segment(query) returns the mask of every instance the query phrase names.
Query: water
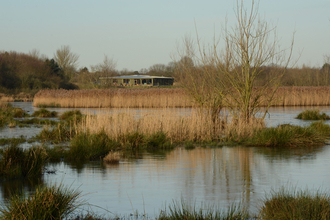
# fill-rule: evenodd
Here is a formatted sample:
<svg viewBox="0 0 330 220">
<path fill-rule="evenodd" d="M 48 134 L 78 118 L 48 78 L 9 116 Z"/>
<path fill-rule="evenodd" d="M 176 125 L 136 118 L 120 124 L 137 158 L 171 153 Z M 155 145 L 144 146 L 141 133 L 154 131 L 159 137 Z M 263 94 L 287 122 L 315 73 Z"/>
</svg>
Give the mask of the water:
<svg viewBox="0 0 330 220">
<path fill-rule="evenodd" d="M 86 200 L 93 205 L 92 209 L 100 213 L 106 213 L 105 211 L 94 206 L 99 206 L 119 215 L 128 215 L 137 210 L 141 213 L 145 212 L 151 217 L 157 216 L 161 208 L 173 201 L 188 200 L 194 202 L 198 205 L 202 202 L 227 207 L 234 202 L 241 202 L 247 206 L 251 212 L 257 212 L 261 199 L 273 189 L 278 189 L 283 186 L 292 186 L 304 189 L 320 189 L 326 191 L 330 190 L 330 145 L 310 149 L 287 149 L 281 150 L 277 149 L 239 146 L 235 147 L 207 148 L 198 148 L 191 150 L 180 148 L 167 152 L 149 152 L 140 154 L 124 159 L 118 165 L 108 165 L 99 161 L 80 164 L 61 162 L 47 164 L 46 169 L 51 170 L 56 170 L 56 174 L 47 174 L 38 182 L 0 182 L 0 198 L 9 198 L 9 191 L 23 187 L 29 190 L 33 190 L 34 186 L 41 183 L 51 184 L 60 183 L 82 191 Z M 288 107 L 284 108 L 270 108 L 270 118 L 266 119 L 267 126 L 275 126 L 285 123 L 303 125 L 310 122 L 303 122 L 294 118 L 299 113 L 308 108 Z M 30 103 L 18 103 L 25 109 L 35 110 Z M 320 107 L 321 111 L 330 114 L 330 107 Z M 69 109 L 48 109 L 63 112 Z M 105 110 L 99 109 L 93 109 L 96 114 Z M 191 110 L 180 110 L 186 114 Z M 20 135 L 19 128 L 15 134 Z M 1 136 L 6 131 L 1 130 Z M 86 112 L 91 110 L 81 109 Z"/>
</svg>

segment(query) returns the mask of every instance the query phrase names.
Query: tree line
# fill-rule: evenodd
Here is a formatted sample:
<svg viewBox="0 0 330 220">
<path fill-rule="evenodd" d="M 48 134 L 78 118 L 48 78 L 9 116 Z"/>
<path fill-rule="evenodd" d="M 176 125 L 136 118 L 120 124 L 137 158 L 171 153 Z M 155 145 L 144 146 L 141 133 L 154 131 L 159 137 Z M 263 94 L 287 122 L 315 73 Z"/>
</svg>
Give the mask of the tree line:
<svg viewBox="0 0 330 220">
<path fill-rule="evenodd" d="M 54 53 L 54 58 L 50 59 L 39 54 L 38 50 L 31 50 L 28 54 L 12 51 L 8 52 L 4 51 L 0 52 L 0 93 L 12 94 L 16 94 L 21 92 L 33 94 L 42 89 L 60 89 L 98 88 L 101 86 L 97 82 L 101 76 L 135 75 L 140 74 L 162 76 L 173 77 L 179 82 L 182 65 L 191 68 L 200 73 L 193 77 L 200 77 L 204 78 L 203 73 L 205 66 L 199 64 L 188 56 L 183 56 L 177 61 L 172 61 L 167 64 L 154 64 L 148 68 L 144 68 L 138 71 L 131 71 L 127 69 L 119 70 L 116 69 L 116 63 L 113 59 L 104 54 L 104 61 L 89 68 L 85 67 L 78 69 L 77 63 L 79 56 L 71 51 L 69 46 L 63 46 Z M 281 80 L 281 86 L 330 86 L 330 58 L 325 55 L 324 64 L 321 68 L 304 66 L 292 68 L 287 68 L 286 73 Z M 259 66 L 260 73 L 255 82 L 254 86 L 261 86 L 267 83 L 278 70 L 283 67 L 275 65 Z M 209 70 L 214 67 L 208 66 Z"/>
</svg>

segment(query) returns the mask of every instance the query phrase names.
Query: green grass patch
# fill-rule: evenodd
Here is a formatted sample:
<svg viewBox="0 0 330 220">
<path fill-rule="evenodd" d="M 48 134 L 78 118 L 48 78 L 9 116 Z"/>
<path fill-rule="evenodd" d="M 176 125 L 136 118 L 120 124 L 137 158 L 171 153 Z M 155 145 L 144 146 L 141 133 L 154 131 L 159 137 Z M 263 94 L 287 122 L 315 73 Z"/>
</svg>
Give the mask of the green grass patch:
<svg viewBox="0 0 330 220">
<path fill-rule="evenodd" d="M 186 201 L 182 200 L 179 203 L 174 201 L 162 210 L 161 211 L 157 219 L 160 220 L 176 220 L 180 219 L 185 220 L 233 220 L 250 219 L 250 215 L 245 208 L 238 206 L 233 205 L 226 210 L 222 210 L 219 208 L 214 206 L 206 205 L 201 204 L 201 207 L 197 208 L 195 204 L 189 205 Z"/>
<path fill-rule="evenodd" d="M 72 160 L 92 160 L 101 159 L 105 157 L 111 150 L 115 150 L 120 148 L 120 144 L 117 142 L 109 138 L 104 131 L 102 131 L 96 134 L 82 133 L 75 136 L 72 140 L 68 151 L 65 156 L 65 159 Z"/>
<path fill-rule="evenodd" d="M 44 108 L 43 108 L 39 110 L 34 112 L 32 115 L 32 117 L 43 117 L 41 118 L 50 117 L 57 117 L 57 112 L 55 111 L 50 111 Z"/>
<path fill-rule="evenodd" d="M 320 110 L 316 109 L 312 110 L 306 110 L 300 113 L 296 118 L 296 119 L 309 120 L 329 120 L 330 118 L 329 116 L 324 113 L 320 113 Z"/>
<path fill-rule="evenodd" d="M 68 111 L 64 112 L 61 116 L 58 117 L 62 120 L 64 120 L 68 122 L 80 122 L 82 120 L 83 116 L 80 110 L 74 110 L 70 111 Z"/>
<path fill-rule="evenodd" d="M 76 127 L 71 127 L 66 124 L 68 123 L 62 123 L 59 123 L 55 126 L 50 126 L 44 127 L 44 128 L 35 138 L 35 140 L 39 140 L 43 142 L 45 142 L 49 141 L 53 143 L 59 143 L 68 141 L 76 135 L 75 128 Z"/>
<path fill-rule="evenodd" d="M 292 220 L 296 219 L 313 220 L 318 219 L 323 220 L 330 219 L 330 194 L 318 191 L 315 194 L 307 190 L 299 190 L 287 188 L 281 188 L 278 192 L 272 191 L 265 199 L 260 209 L 260 215 L 261 219 L 284 220 Z"/>
<path fill-rule="evenodd" d="M 64 158 L 68 151 L 68 146 L 56 146 L 52 147 L 45 147 L 45 148 L 47 155 L 47 160 L 54 162 L 57 162 Z"/>
<path fill-rule="evenodd" d="M 13 219 L 17 220 L 36 219 L 46 219 L 51 220 L 64 219 L 74 212 L 82 203 L 82 201 L 78 201 L 81 195 L 81 191 L 73 190 L 66 188 L 62 184 L 58 185 L 38 187 L 33 195 L 28 195 L 25 192 L 14 195 L 0 207 L 0 219 Z"/>
<path fill-rule="evenodd" d="M 7 103 L 0 106 L 0 127 L 10 124 L 11 127 L 15 127 L 16 126 L 16 122 L 14 119 L 14 118 L 18 118 L 27 117 L 29 116 L 25 111 L 20 108 L 11 107 L 13 106 Z"/>
<path fill-rule="evenodd" d="M 20 148 L 16 145 L 12 145 L 4 150 L 2 154 L 2 158 L 0 162 L 0 177 L 3 179 L 26 178 L 30 178 L 37 177 L 41 175 L 44 167 L 46 157 L 46 153 L 44 149 L 40 147 L 33 147 L 28 150 L 24 150 Z"/>
<path fill-rule="evenodd" d="M 32 118 L 28 118 L 30 119 L 26 119 L 18 121 L 17 122 L 20 128 L 21 127 L 26 127 L 32 125 L 56 125 L 60 122 L 58 121 L 57 121 L 46 119 Z"/>
<path fill-rule="evenodd" d="M 258 146 L 273 147 L 297 147 L 308 146 L 321 145 L 325 143 L 326 138 L 325 134 L 319 130 L 329 129 L 327 125 L 312 125 L 305 127 L 296 126 L 288 124 L 284 124 L 274 128 L 266 128 L 256 131 L 254 135 L 242 143 L 246 145 Z M 319 126 L 319 129 L 314 128 Z"/>
</svg>

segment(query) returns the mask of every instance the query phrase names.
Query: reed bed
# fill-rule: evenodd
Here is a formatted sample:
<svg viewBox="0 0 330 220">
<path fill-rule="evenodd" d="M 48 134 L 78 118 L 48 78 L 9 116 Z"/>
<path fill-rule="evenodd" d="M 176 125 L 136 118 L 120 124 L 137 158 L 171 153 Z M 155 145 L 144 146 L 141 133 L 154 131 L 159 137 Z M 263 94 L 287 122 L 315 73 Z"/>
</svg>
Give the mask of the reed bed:
<svg viewBox="0 0 330 220">
<path fill-rule="evenodd" d="M 35 96 L 33 105 L 37 107 L 42 106 L 78 107 L 109 108 L 162 108 L 166 107 L 183 108 L 193 107 L 192 103 L 186 95 L 183 89 L 153 88 L 151 89 L 112 89 L 72 90 L 40 90 Z"/>
<path fill-rule="evenodd" d="M 157 113 L 149 113 L 147 112 L 137 116 L 128 111 L 121 113 L 117 113 L 98 115 L 87 115 L 85 119 L 78 125 L 76 131 L 86 133 L 96 134 L 104 131 L 110 139 L 120 142 L 125 145 L 125 139 L 140 139 L 133 136 L 139 134 L 149 137 L 148 144 L 152 146 L 153 140 L 167 139 L 172 143 L 184 143 L 188 141 L 201 143 L 202 142 L 208 142 L 224 140 L 225 136 L 227 141 L 234 141 L 239 140 L 242 136 L 251 137 L 256 130 L 262 129 L 264 126 L 263 120 L 258 122 L 254 120 L 249 123 L 232 122 L 228 123 L 226 118 L 224 117 L 214 121 L 211 115 L 206 113 L 202 113 L 193 110 L 191 113 L 181 114 L 177 112 L 168 111 L 167 109 L 157 111 Z"/>
<path fill-rule="evenodd" d="M 152 88 L 148 89 L 112 89 L 72 90 L 41 90 L 35 95 L 33 105 L 37 107 L 69 107 L 112 108 L 189 108 L 194 107 L 194 104 L 184 89 L 176 88 Z M 279 87 L 275 95 L 272 106 L 325 106 L 330 105 L 330 87 Z M 266 92 L 265 99 L 269 96 L 270 92 Z M 261 105 L 265 106 L 266 102 Z"/>
</svg>

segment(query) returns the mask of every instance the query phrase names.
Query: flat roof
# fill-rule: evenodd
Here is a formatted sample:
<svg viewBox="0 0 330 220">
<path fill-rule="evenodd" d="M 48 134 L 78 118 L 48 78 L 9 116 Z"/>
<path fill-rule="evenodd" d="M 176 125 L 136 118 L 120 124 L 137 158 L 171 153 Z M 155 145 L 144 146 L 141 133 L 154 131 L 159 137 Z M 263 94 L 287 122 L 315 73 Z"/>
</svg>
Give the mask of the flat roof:
<svg viewBox="0 0 330 220">
<path fill-rule="evenodd" d="M 157 76 L 143 75 L 126 75 L 122 76 L 108 77 L 99 77 L 99 79 L 129 79 L 133 78 L 140 79 L 144 79 L 157 78 L 172 79 L 174 78 L 172 77 Z"/>
</svg>

